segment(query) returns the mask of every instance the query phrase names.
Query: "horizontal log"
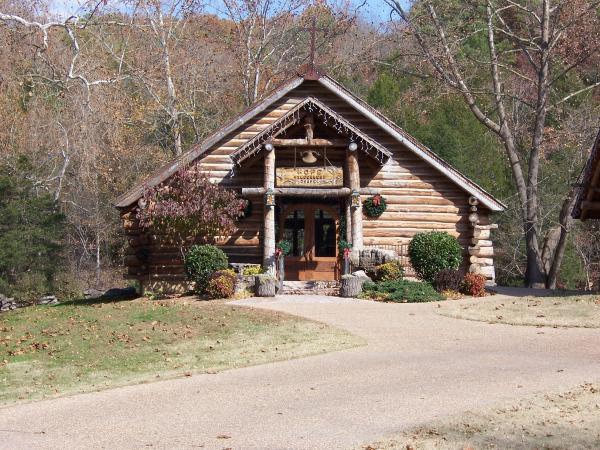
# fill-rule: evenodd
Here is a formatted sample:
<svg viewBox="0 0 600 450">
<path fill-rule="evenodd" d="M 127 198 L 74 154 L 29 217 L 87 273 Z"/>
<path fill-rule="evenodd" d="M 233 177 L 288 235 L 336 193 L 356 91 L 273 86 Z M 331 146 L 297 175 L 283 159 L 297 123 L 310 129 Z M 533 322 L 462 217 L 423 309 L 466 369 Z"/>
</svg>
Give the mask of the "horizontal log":
<svg viewBox="0 0 600 450">
<path fill-rule="evenodd" d="M 488 278 L 492 279 L 495 278 L 495 270 L 494 266 L 481 266 L 480 269 L 480 273 Z"/>
<path fill-rule="evenodd" d="M 463 215 L 448 213 L 418 212 L 401 212 L 387 211 L 381 216 L 375 220 L 397 220 L 399 219 L 407 221 L 421 222 L 450 223 L 454 224 L 459 223 L 468 223 L 467 217 Z"/>
<path fill-rule="evenodd" d="M 596 201 L 584 200 L 581 204 L 581 208 L 582 210 L 593 211 L 600 211 L 600 201 Z"/>
<path fill-rule="evenodd" d="M 492 266 L 494 265 L 494 261 L 493 258 L 488 258 L 478 257 L 478 262 L 482 267 L 485 266 Z"/>
<path fill-rule="evenodd" d="M 328 146 L 343 147 L 347 147 L 350 142 L 348 139 L 320 139 L 316 138 L 311 140 L 303 139 L 277 139 L 277 138 L 270 141 L 274 146 L 283 146 L 306 147 L 324 147 Z"/>
<path fill-rule="evenodd" d="M 474 227 L 477 230 L 491 230 L 496 229 L 498 228 L 498 224 L 485 224 L 487 225 L 481 224 L 479 224 Z"/>
<path fill-rule="evenodd" d="M 480 240 L 478 239 L 486 240 L 484 239 L 489 239 L 491 235 L 491 231 L 488 229 L 478 229 L 476 228 L 473 233 L 475 239 Z"/>
<path fill-rule="evenodd" d="M 474 255 L 480 257 L 490 257 L 494 256 L 494 251 L 493 247 L 469 247 L 468 251 L 470 255 Z"/>
<path fill-rule="evenodd" d="M 341 197 L 345 197 L 351 195 L 351 189 L 345 187 L 343 188 L 337 188 L 333 189 L 329 188 L 277 188 L 274 189 L 276 195 L 299 196 L 320 196 Z M 264 195 L 266 191 L 264 188 L 242 188 L 242 195 Z M 361 188 L 360 193 L 363 195 L 374 195 L 378 193 L 378 189 L 365 188 Z"/>
<path fill-rule="evenodd" d="M 407 230 L 414 229 L 422 231 L 425 230 L 452 230 L 467 233 L 469 232 L 468 225 L 464 224 L 429 222 L 421 222 L 399 221 L 394 216 L 394 220 L 389 220 L 386 218 L 380 218 L 377 220 L 368 220 L 363 222 L 363 229 L 391 228 L 394 229 L 405 229 Z"/>
<path fill-rule="evenodd" d="M 371 237 L 399 237 L 411 238 L 416 234 L 425 230 L 414 229 L 416 230 L 400 229 L 388 228 L 384 229 L 380 228 L 374 228 L 370 229 L 364 229 L 364 238 Z M 447 233 L 458 237 L 460 235 L 455 230 L 449 229 L 445 229 Z"/>
</svg>

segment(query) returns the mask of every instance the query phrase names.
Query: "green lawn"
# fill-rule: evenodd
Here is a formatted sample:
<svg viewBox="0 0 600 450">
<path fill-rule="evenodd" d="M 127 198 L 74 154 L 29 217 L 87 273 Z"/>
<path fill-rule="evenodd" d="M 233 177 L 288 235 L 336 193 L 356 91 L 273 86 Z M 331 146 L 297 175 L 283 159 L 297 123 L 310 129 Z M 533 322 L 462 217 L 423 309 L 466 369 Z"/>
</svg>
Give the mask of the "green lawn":
<svg viewBox="0 0 600 450">
<path fill-rule="evenodd" d="M 361 340 L 343 331 L 318 323 L 279 313 L 234 306 L 220 302 L 202 302 L 191 299 L 162 301 L 141 300 L 98 303 L 84 301 L 52 306 L 36 306 L 0 314 L 0 404 L 99 389 L 203 372 L 208 372 L 293 358 L 346 348 L 362 344 Z"/>
<path fill-rule="evenodd" d="M 567 296 L 559 297 L 508 297 L 500 295 L 470 300 L 447 301 L 440 304 L 437 312 L 444 316 L 493 323 L 501 323 L 518 325 L 599 328 L 600 324 L 600 295 Z"/>
</svg>

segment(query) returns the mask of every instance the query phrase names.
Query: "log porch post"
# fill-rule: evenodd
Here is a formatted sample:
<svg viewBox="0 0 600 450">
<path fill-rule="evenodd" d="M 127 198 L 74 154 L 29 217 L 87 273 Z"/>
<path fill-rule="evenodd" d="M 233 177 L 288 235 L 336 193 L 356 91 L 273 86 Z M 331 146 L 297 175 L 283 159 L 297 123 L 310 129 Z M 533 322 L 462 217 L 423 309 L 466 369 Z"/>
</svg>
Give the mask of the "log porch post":
<svg viewBox="0 0 600 450">
<path fill-rule="evenodd" d="M 264 198 L 263 213 L 263 269 L 274 276 L 276 270 L 275 263 L 275 206 L 268 206 L 266 203 L 266 198 Z M 265 192 L 274 189 L 275 181 L 275 152 L 272 144 L 267 144 L 265 147 L 264 172 L 264 185 Z"/>
<path fill-rule="evenodd" d="M 360 174 L 358 160 L 357 144 L 351 143 L 348 147 L 346 154 L 346 158 L 348 173 L 348 187 L 353 191 L 360 192 Z M 359 202 L 359 206 L 351 206 L 351 230 L 353 251 L 358 251 L 363 249 L 363 237 L 362 214 L 362 203 Z M 351 202 L 352 198 L 350 197 L 349 201 Z"/>
<path fill-rule="evenodd" d="M 478 206 L 479 200 L 472 195 L 468 200 L 470 208 L 469 221 L 473 230 L 470 244 L 468 248 L 469 258 L 469 272 L 481 274 L 485 276 L 489 285 L 495 285 L 494 251 L 490 233 L 494 229 L 498 228 L 497 224 L 483 225 L 479 224 Z"/>
</svg>

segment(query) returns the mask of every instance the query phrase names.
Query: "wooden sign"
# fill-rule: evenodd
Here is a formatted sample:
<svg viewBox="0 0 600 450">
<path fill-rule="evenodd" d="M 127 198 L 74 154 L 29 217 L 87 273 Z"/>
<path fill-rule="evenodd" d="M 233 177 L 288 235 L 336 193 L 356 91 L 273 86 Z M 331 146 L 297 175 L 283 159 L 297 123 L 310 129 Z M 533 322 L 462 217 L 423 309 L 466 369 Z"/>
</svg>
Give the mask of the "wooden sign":
<svg viewBox="0 0 600 450">
<path fill-rule="evenodd" d="M 310 167 L 288 168 L 276 168 L 276 185 L 279 187 L 343 187 L 343 169 L 340 167 Z"/>
</svg>

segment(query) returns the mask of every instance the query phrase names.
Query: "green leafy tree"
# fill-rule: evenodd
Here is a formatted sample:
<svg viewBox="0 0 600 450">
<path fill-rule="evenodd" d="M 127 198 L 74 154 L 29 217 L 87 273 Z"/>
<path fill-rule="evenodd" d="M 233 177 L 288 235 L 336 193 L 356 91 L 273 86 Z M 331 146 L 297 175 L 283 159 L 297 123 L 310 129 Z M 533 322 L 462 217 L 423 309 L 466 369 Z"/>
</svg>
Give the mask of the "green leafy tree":
<svg viewBox="0 0 600 450">
<path fill-rule="evenodd" d="M 6 295 L 15 296 L 21 300 L 31 300 L 54 289 L 53 283 L 62 261 L 63 238 L 65 219 L 49 193 L 36 193 L 33 184 L 25 178 L 11 175 L 1 175 L 0 180 L 0 292 Z"/>
</svg>

